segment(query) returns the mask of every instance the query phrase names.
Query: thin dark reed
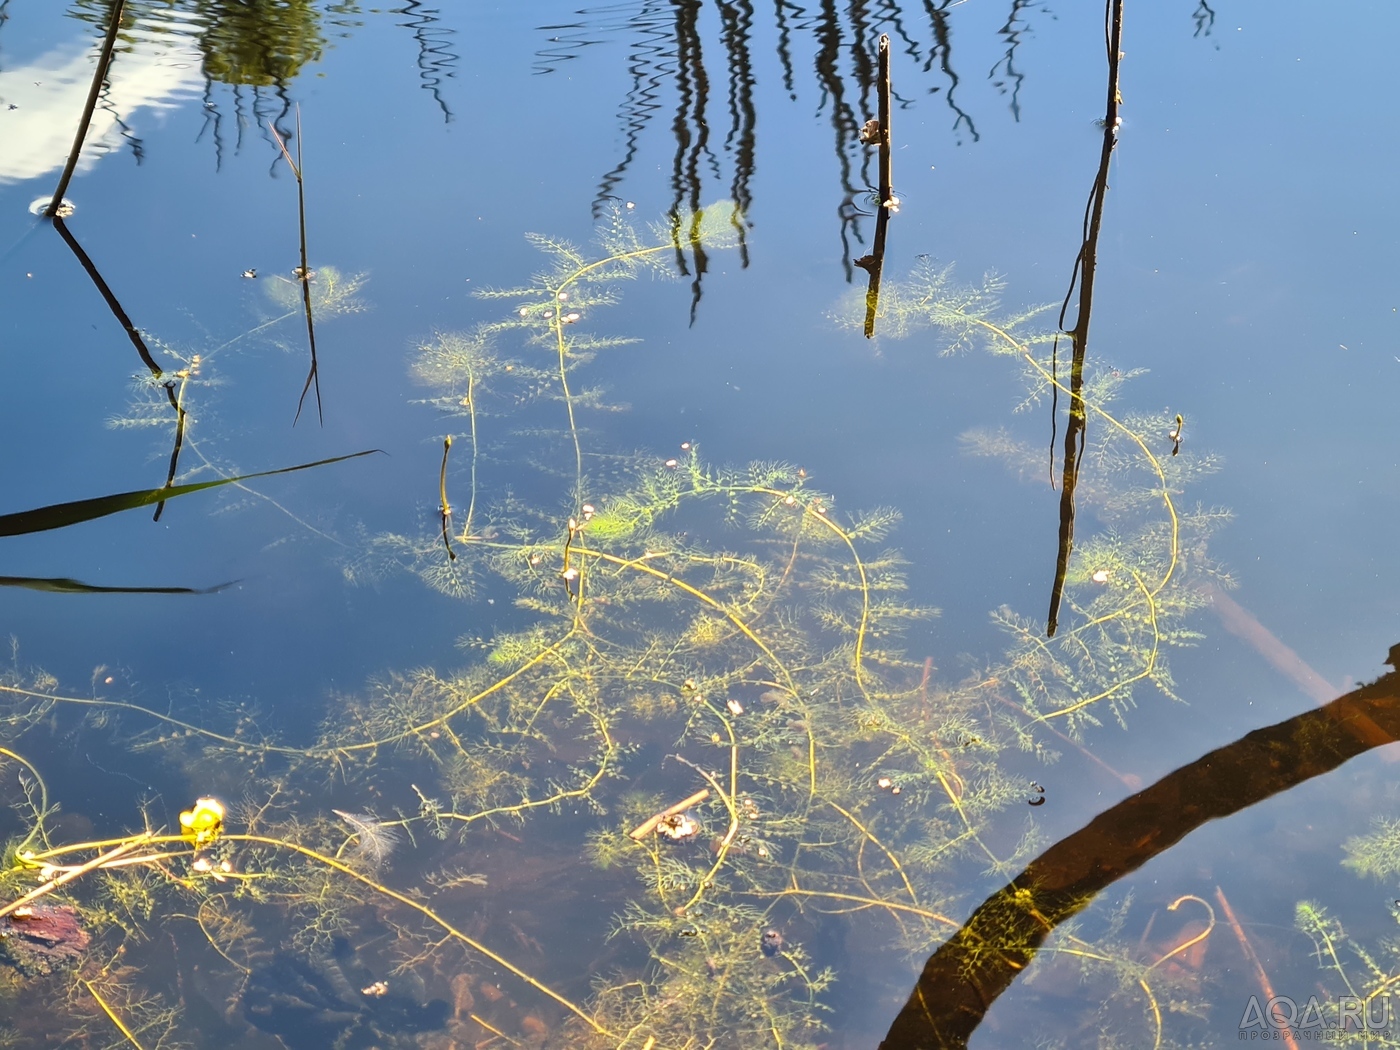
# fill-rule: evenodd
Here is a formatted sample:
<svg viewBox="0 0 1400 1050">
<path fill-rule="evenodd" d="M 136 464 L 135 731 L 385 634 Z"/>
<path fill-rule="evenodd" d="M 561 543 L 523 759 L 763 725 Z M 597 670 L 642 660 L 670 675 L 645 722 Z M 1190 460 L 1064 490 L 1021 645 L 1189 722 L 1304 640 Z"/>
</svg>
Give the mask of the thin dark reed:
<svg viewBox="0 0 1400 1050">
<path fill-rule="evenodd" d="M 175 403 L 176 414 L 176 430 L 169 465 L 166 483 L 167 488 L 173 486 L 178 468 L 178 463 L 183 443 L 185 429 L 186 411 L 177 399 Z M 163 501 L 158 504 L 153 516 L 153 521 L 159 521 L 165 505 Z"/>
<path fill-rule="evenodd" d="M 1109 164 L 1116 144 L 1121 98 L 1119 87 L 1123 0 L 1107 0 L 1105 29 L 1108 58 L 1108 86 L 1100 161 L 1085 210 L 1081 246 L 1075 260 L 1070 283 L 1059 317 L 1059 328 L 1069 336 L 1072 348 L 1069 418 L 1064 442 L 1057 561 L 1047 621 L 1046 637 L 1054 637 L 1073 543 L 1075 512 L 1074 495 L 1085 442 L 1087 419 L 1082 393 L 1084 368 L 1092 309 L 1097 262 L 1097 249 L 1108 183 Z M 1051 467 L 1053 484 L 1054 428 L 1057 421 L 1059 383 L 1052 382 L 1052 416 Z M 1074 326 L 1067 330 L 1064 323 L 1075 288 L 1079 291 L 1078 310 Z M 1052 350 L 1052 379 L 1057 377 L 1058 336 Z"/>
<path fill-rule="evenodd" d="M 168 401 L 176 413 L 176 431 L 166 486 L 173 484 L 183 443 L 185 412 L 176 393 L 176 382 L 169 379 L 151 354 L 141 334 L 88 254 L 69 229 L 64 219 L 56 215 L 51 220 L 54 227 L 78 260 L 134 346 L 141 360 L 156 381 L 160 382 L 166 393 Z M 156 507 L 153 520 L 158 521 L 166 504 L 162 500 Z"/>
<path fill-rule="evenodd" d="M 300 264 L 295 276 L 301 281 L 310 355 L 310 367 L 298 403 L 294 426 L 299 419 L 307 393 L 314 384 L 319 424 L 324 425 L 310 287 L 310 281 L 313 275 L 309 267 L 306 232 L 306 216 L 301 142 L 302 138 L 299 105 L 296 112 L 296 134 L 297 156 L 293 159 L 274 123 L 269 123 L 269 128 L 296 180 L 298 196 Z"/>
<path fill-rule="evenodd" d="M 891 134 L 892 86 L 890 67 L 891 45 L 889 35 L 882 35 L 879 40 L 878 57 L 878 120 L 867 123 L 861 137 L 868 144 L 879 143 L 879 180 L 876 228 L 871 253 L 857 260 L 855 264 L 868 272 L 864 334 L 867 339 L 874 338 L 886 244 L 887 227 L 890 215 L 899 208 L 892 187 L 892 138 Z"/>
<path fill-rule="evenodd" d="M 117 36 L 124 12 L 124 0 L 112 0 L 106 34 L 82 115 L 69 156 L 52 199 L 45 211 L 45 215 L 52 218 L 56 216 L 78 163 L 93 114 L 102 93 L 102 87 L 107 75 L 112 59 Z"/>
<path fill-rule="evenodd" d="M 452 443 L 452 436 L 445 437 L 440 472 L 440 510 L 442 539 L 450 561 L 455 561 L 457 557 L 451 546 L 450 537 L 450 526 L 452 509 L 447 496 L 446 481 L 449 454 Z"/>
</svg>

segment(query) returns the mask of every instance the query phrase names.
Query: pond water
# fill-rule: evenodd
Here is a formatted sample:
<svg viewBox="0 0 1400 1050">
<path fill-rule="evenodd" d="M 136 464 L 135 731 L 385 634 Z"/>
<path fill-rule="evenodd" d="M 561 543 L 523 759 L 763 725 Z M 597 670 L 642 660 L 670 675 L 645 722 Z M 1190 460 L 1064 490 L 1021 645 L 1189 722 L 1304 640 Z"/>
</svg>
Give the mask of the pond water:
<svg viewBox="0 0 1400 1050">
<path fill-rule="evenodd" d="M 1 683 L 0 1032 L 5 1046 L 805 1047 L 1206 1046 L 1259 1039 L 1400 1045 L 1390 992 L 1400 983 L 1400 800 L 1392 742 L 1400 732 L 1400 575 L 1391 528 L 1400 508 L 1396 141 L 1387 124 L 1392 6 L 1272 4 L 815 3 L 706 0 L 456 5 L 130 0 L 102 77 L 109 3 L 0 0 L 0 296 L 5 354 L 2 618 L 15 652 Z M 60 218 L 46 217 L 98 72 L 96 103 Z M 888 36 L 889 112 L 881 117 L 883 35 Z"/>
</svg>

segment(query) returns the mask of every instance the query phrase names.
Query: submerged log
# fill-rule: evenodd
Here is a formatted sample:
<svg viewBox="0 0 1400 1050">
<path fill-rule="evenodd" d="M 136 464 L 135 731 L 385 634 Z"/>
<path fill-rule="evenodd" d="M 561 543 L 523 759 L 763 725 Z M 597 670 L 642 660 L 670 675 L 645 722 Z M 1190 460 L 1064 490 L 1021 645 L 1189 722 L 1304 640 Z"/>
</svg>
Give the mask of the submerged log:
<svg viewBox="0 0 1400 1050">
<path fill-rule="evenodd" d="M 0 959 L 29 976 L 42 976 L 68 969 L 76 963 L 90 944 L 91 937 L 83 927 L 79 914 L 71 905 L 35 904 L 19 907 L 0 920 Z"/>
</svg>

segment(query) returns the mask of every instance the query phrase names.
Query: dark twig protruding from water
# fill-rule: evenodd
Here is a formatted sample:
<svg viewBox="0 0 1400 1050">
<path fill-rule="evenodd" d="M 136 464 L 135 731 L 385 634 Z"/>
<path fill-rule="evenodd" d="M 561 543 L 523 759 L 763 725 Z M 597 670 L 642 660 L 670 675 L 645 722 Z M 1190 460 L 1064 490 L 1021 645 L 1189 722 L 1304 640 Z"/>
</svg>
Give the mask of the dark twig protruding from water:
<svg viewBox="0 0 1400 1050">
<path fill-rule="evenodd" d="M 299 419 L 307 394 L 314 384 L 319 423 L 324 424 L 310 289 L 309 285 L 313 275 L 308 262 L 301 141 L 302 136 L 299 107 L 297 107 L 296 134 L 297 155 L 294 161 L 274 123 L 268 124 L 270 130 L 296 180 L 298 194 L 300 265 L 295 274 L 301 281 L 310 355 L 310 367 L 298 403 L 294 426 Z"/>
<path fill-rule="evenodd" d="M 152 356 L 141 334 L 97 268 L 95 264 L 70 231 L 64 219 L 54 216 L 52 220 L 53 225 L 75 256 L 126 333 L 142 361 L 154 377 L 161 378 L 163 371 Z"/>
<path fill-rule="evenodd" d="M 456 561 L 456 555 L 452 548 L 450 540 L 450 528 L 452 509 L 447 496 L 446 481 L 449 454 L 452 443 L 452 438 L 449 434 L 444 440 L 443 452 L 440 473 L 440 511 L 442 539 L 450 561 Z"/>
<path fill-rule="evenodd" d="M 96 106 L 102 98 L 124 12 L 124 0 L 114 0 L 110 7 L 106 32 L 86 101 L 68 158 L 52 199 L 45 213 L 91 279 L 111 311 L 126 332 L 142 361 L 157 381 L 162 381 L 164 373 L 151 354 L 140 333 L 91 259 L 70 231 L 59 212 L 79 160 Z M 170 403 L 176 412 L 176 431 L 166 487 L 173 484 L 183 439 L 185 412 L 176 399 L 174 381 L 164 380 L 163 385 Z M 159 520 L 165 504 L 161 500 L 154 514 L 154 520 Z"/>
<path fill-rule="evenodd" d="M 182 448 L 185 430 L 186 410 L 177 400 L 174 406 L 176 411 L 176 428 L 166 483 L 167 488 L 173 486 L 177 472 L 179 459 Z M 153 516 L 153 521 L 160 521 L 165 505 L 163 500 L 157 506 Z"/>
<path fill-rule="evenodd" d="M 174 380 L 166 378 L 165 373 L 154 359 L 141 334 L 90 257 L 69 229 L 63 217 L 55 215 L 51 219 L 53 226 L 73 253 L 126 333 L 143 363 L 156 381 L 161 383 L 170 404 L 176 413 L 176 431 L 170 463 L 167 487 L 173 484 L 183 440 L 185 412 L 178 399 Z M 159 520 L 164 507 L 164 500 L 157 507 L 153 520 Z"/>
<path fill-rule="evenodd" d="M 83 112 L 70 153 L 51 202 L 44 212 L 46 216 L 55 217 L 66 192 L 79 160 L 94 111 L 102 93 L 102 88 L 110 66 L 117 37 L 124 11 L 124 0 L 114 0 L 110 8 L 106 33 Z"/>
<path fill-rule="evenodd" d="M 890 215 L 898 209 L 898 200 L 894 195 L 892 184 L 892 142 L 891 133 L 892 89 L 890 69 L 891 45 L 889 35 L 882 35 L 879 40 L 878 105 L 879 119 L 867 122 L 861 133 L 861 141 L 867 145 L 879 144 L 879 198 L 872 253 L 857 260 L 854 264 L 869 272 L 864 333 L 867 339 L 874 337 L 885 251 L 887 227 Z"/>
<path fill-rule="evenodd" d="M 1092 308 L 1097 259 L 1097 249 L 1108 182 L 1109 163 L 1117 141 L 1121 98 L 1119 88 L 1123 0 L 1106 0 L 1106 41 L 1108 56 L 1108 86 L 1100 162 L 1085 210 L 1081 246 L 1075 261 L 1070 284 L 1060 314 L 1059 327 L 1068 334 L 1072 348 L 1069 418 L 1064 443 L 1057 560 L 1047 622 L 1047 638 L 1056 633 L 1065 580 L 1073 547 L 1075 509 L 1074 498 L 1080 464 L 1084 449 L 1087 418 L 1082 395 L 1084 367 Z M 1056 373 L 1058 336 L 1052 351 L 1052 412 L 1051 469 L 1053 479 L 1054 427 L 1057 420 L 1059 386 Z M 1078 311 L 1074 327 L 1065 330 L 1066 313 L 1077 286 L 1079 292 Z"/>
</svg>

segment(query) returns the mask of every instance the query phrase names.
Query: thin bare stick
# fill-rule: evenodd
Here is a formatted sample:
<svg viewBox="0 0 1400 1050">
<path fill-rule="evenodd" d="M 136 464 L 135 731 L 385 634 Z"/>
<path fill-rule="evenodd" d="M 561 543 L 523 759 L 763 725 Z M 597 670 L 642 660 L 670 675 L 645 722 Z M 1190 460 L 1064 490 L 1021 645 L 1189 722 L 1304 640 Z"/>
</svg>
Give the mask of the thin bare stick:
<svg viewBox="0 0 1400 1050">
<path fill-rule="evenodd" d="M 111 312 L 120 325 L 154 379 L 162 385 L 171 406 L 176 412 L 176 434 L 166 486 L 170 487 L 173 483 L 183 438 L 184 424 L 184 411 L 176 392 L 176 384 L 154 359 L 140 332 L 91 258 L 73 234 L 62 217 L 54 215 L 51 222 L 91 280 Z M 165 505 L 164 500 L 157 505 L 154 520 L 159 520 Z"/>
<path fill-rule="evenodd" d="M 1261 991 L 1268 1002 L 1272 1002 L 1276 997 L 1269 978 L 1226 897 L 1221 886 L 1216 886 L 1216 896 L 1226 919 L 1236 936 L 1246 957 L 1254 969 Z M 1292 1030 L 1285 1025 L 1282 1030 L 1282 1039 L 1296 1050 L 1297 1042 Z"/>
<path fill-rule="evenodd" d="M 507 1036 L 502 1032 L 474 1013 L 469 1013 L 468 1017 L 487 1030 L 491 1032 L 497 1037 L 514 1046 L 520 1046 L 521 1044 Z"/>
<path fill-rule="evenodd" d="M 1069 417 L 1064 442 L 1056 568 L 1047 618 L 1046 637 L 1055 636 L 1069 562 L 1074 546 L 1075 491 L 1086 438 L 1088 416 L 1082 390 L 1094 295 L 1098 245 L 1108 184 L 1109 164 L 1117 142 L 1121 96 L 1119 86 L 1124 0 L 1108 0 L 1106 11 L 1106 41 L 1108 65 L 1107 96 L 1100 161 L 1084 214 L 1081 245 L 1072 268 L 1071 281 L 1059 314 L 1059 329 L 1069 337 L 1072 350 Z M 1054 445 L 1058 416 L 1058 399 L 1061 387 L 1058 380 L 1057 335 L 1051 349 L 1051 474 L 1053 487 Z M 1069 304 L 1078 289 L 1078 314 L 1073 328 L 1065 328 Z"/>
<path fill-rule="evenodd" d="M 114 0 L 111 6 L 106 34 L 82 115 L 70 153 L 53 197 L 44 214 L 51 218 L 56 216 L 77 165 L 97 102 L 111 62 L 116 40 L 124 12 L 124 0 Z"/>
<path fill-rule="evenodd" d="M 444 440 L 443 454 L 440 471 L 440 510 L 442 538 L 450 561 L 456 561 L 456 555 L 452 548 L 450 540 L 450 525 L 452 509 L 447 496 L 446 481 L 449 454 L 453 439 L 449 434 Z"/>
<path fill-rule="evenodd" d="M 891 44 L 888 35 L 882 34 L 879 41 L 879 116 L 880 123 L 879 180 L 880 210 L 891 210 L 894 197 L 892 182 L 892 144 L 891 127 L 892 105 L 892 87 L 890 67 Z"/>
<path fill-rule="evenodd" d="M 0 908 L 0 919 L 8 915 L 27 904 L 57 889 L 66 883 L 106 864 L 146 843 L 154 836 L 148 832 L 120 844 L 112 850 L 74 868 L 65 871 L 25 894 L 10 904 Z"/>
<path fill-rule="evenodd" d="M 879 43 L 878 102 L 879 118 L 867 124 L 861 135 L 862 141 L 879 145 L 879 186 L 875 236 L 871 254 L 856 260 L 855 264 L 868 272 L 864 334 L 867 339 L 874 337 L 889 216 L 899 208 L 892 187 L 892 142 L 890 125 L 892 106 L 892 87 L 890 69 L 891 44 L 887 35 L 881 35 Z"/>
<path fill-rule="evenodd" d="M 183 444 L 185 430 L 186 410 L 177 400 L 175 407 L 177 415 L 176 420 L 176 427 L 172 451 L 169 463 L 166 487 L 170 488 L 174 485 L 179 459 Z M 160 521 L 166 502 L 162 500 L 158 503 L 153 516 L 153 521 Z"/>
<path fill-rule="evenodd" d="M 1244 608 L 1216 584 L 1210 583 L 1200 589 L 1211 600 L 1211 607 L 1227 631 L 1243 640 L 1264 658 L 1271 666 L 1290 679 L 1306 695 L 1319 704 L 1329 703 L 1340 692 L 1302 659 L 1297 652 L 1286 645 L 1264 626 L 1251 612 Z"/>
<path fill-rule="evenodd" d="M 306 232 L 303 169 L 302 163 L 300 110 L 298 105 L 296 117 L 296 133 L 297 155 L 294 162 L 281 136 L 273 124 L 269 123 L 269 128 L 297 182 L 299 219 L 300 266 L 296 273 L 301 281 L 311 363 L 299 400 L 294 426 L 299 419 L 307 393 L 314 385 L 318 412 L 318 422 L 324 424 L 319 381 L 318 363 L 309 283 L 312 275 L 309 268 Z"/>
<path fill-rule="evenodd" d="M 164 376 L 164 371 L 154 359 L 141 334 L 90 257 L 73 235 L 61 217 L 54 217 L 53 224 L 92 281 L 112 313 L 125 332 L 145 366 L 158 381 Z"/>
<path fill-rule="evenodd" d="M 665 819 L 683 812 L 687 809 L 707 799 L 710 793 L 709 789 L 702 789 L 691 796 L 663 810 L 649 818 L 628 834 L 635 840 L 641 840 L 652 831 Z"/>
</svg>

